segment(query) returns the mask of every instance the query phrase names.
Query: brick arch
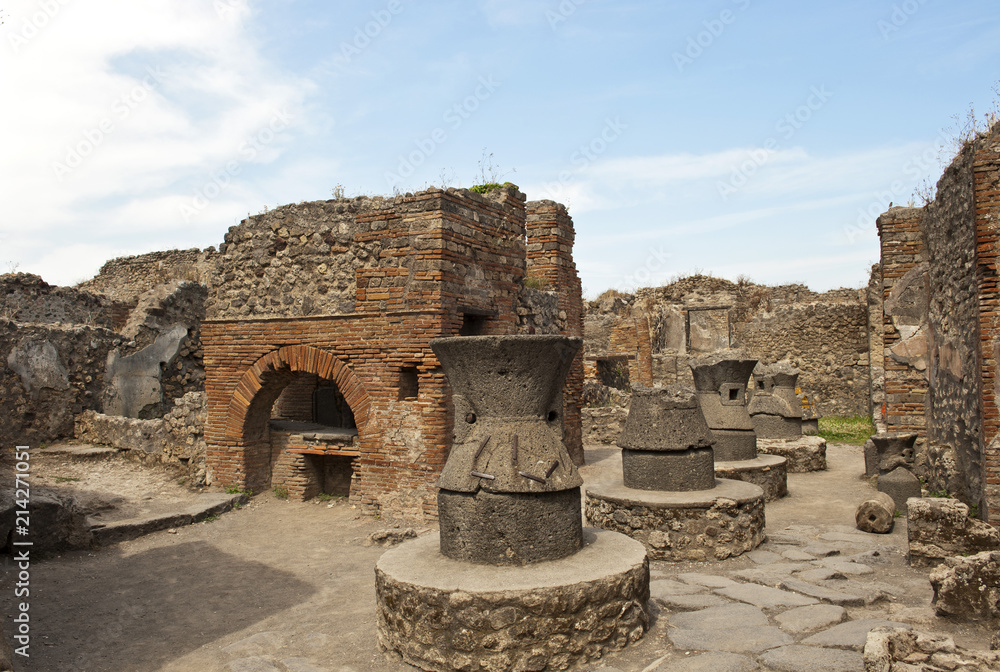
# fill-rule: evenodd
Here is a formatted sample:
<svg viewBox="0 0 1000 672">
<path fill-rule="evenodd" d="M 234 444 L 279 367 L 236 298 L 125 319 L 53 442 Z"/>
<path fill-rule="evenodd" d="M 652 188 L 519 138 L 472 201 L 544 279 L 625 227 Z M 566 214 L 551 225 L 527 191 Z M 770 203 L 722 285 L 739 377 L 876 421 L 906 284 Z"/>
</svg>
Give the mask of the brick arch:
<svg viewBox="0 0 1000 672">
<path fill-rule="evenodd" d="M 271 451 L 267 430 L 272 405 L 282 391 L 299 373 L 311 373 L 335 383 L 354 414 L 360 442 L 367 437 L 367 424 L 371 402 L 365 387 L 351 368 L 344 362 L 326 351 L 307 345 L 284 346 L 261 357 L 242 375 L 232 395 L 226 417 L 225 433 L 230 442 L 240 447 L 239 468 L 244 477 L 243 485 L 259 491 L 269 487 L 271 475 Z"/>
<path fill-rule="evenodd" d="M 258 423 L 267 423 L 271 406 L 287 383 L 298 373 L 311 373 L 335 383 L 353 412 L 359 435 L 364 435 L 370 406 L 370 398 L 364 386 L 348 365 L 328 352 L 312 346 L 295 345 L 282 347 L 261 357 L 244 373 L 233 392 L 227 416 L 226 430 L 230 437 L 243 440 L 259 438 Z"/>
</svg>

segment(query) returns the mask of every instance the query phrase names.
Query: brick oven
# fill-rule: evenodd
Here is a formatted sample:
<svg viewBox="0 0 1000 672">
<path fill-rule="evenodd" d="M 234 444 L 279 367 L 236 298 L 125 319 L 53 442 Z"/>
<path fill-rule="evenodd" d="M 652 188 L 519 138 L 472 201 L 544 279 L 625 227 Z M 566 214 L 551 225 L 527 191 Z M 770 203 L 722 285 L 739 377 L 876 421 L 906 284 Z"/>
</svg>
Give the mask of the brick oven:
<svg viewBox="0 0 1000 672">
<path fill-rule="evenodd" d="M 454 418 L 451 391 L 429 343 L 432 338 L 457 335 L 543 333 L 583 336 L 581 287 L 572 257 L 574 226 L 564 206 L 550 201 L 527 202 L 517 188 L 507 187 L 482 195 L 459 189 L 435 189 L 393 198 L 342 199 L 289 205 L 250 218 L 231 228 L 218 254 L 202 329 L 208 410 L 206 433 L 208 474 L 214 483 L 255 489 L 284 488 L 292 497 L 305 499 L 322 492 L 343 496 L 370 510 L 384 510 L 410 516 L 436 516 L 435 484 L 451 446 Z M 576 357 L 564 390 L 564 438 L 574 460 L 583 463 L 579 405 L 583 378 L 582 357 Z"/>
</svg>

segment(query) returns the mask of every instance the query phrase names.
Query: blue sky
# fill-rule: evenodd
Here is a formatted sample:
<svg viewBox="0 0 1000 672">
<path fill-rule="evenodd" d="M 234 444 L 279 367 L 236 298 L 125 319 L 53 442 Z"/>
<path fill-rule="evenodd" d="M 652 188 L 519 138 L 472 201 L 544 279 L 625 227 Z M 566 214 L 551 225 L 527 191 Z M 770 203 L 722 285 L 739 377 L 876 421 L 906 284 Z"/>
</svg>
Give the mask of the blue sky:
<svg viewBox="0 0 1000 672">
<path fill-rule="evenodd" d="M 218 246 L 228 228 L 250 214 L 290 202 L 330 198 L 338 184 L 349 195 L 414 191 L 430 185 L 472 186 L 485 170 L 519 185 L 530 199 L 550 198 L 568 204 L 577 228 L 576 259 L 586 294 L 660 284 L 695 270 L 733 279 L 742 274 L 764 283 L 802 282 L 817 290 L 862 285 L 879 253 L 873 218 L 891 202 L 905 205 L 923 181 L 936 182 L 970 109 L 980 118 L 995 105 L 1000 68 L 1000 6 L 994 0 L 953 3 L 929 0 L 816 3 L 725 0 L 698 3 L 582 0 L 312 2 L 295 0 L 91 0 L 17 0 L 5 3 L 0 34 L 0 119 L 4 134 L 0 187 L 5 212 L 0 229 L 0 269 L 36 272 L 52 284 L 71 284 L 93 275 L 107 258 L 161 249 Z"/>
</svg>

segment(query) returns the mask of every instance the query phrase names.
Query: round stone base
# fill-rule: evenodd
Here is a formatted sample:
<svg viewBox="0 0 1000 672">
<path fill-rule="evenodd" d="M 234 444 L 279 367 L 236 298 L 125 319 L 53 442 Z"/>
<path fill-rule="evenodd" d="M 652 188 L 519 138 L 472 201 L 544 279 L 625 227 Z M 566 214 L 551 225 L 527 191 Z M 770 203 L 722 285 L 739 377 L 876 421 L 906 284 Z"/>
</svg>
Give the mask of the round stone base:
<svg viewBox="0 0 1000 672">
<path fill-rule="evenodd" d="M 772 455 L 760 455 L 752 460 L 730 461 L 715 461 L 715 473 L 717 478 L 732 479 L 754 484 L 759 486 L 764 490 L 765 502 L 775 501 L 787 495 L 787 460 L 783 457 Z"/>
<path fill-rule="evenodd" d="M 823 470 L 827 469 L 826 456 L 827 440 L 818 436 L 800 436 L 792 440 L 758 439 L 758 453 L 781 456 L 787 458 L 787 473 L 804 473 Z"/>
<path fill-rule="evenodd" d="M 440 554 L 438 534 L 427 535 L 403 544 L 383 554 L 376 566 L 376 591 L 379 646 L 398 652 L 405 662 L 425 670 L 440 672 L 450 671 L 563 670 L 576 663 L 592 660 L 640 639 L 648 628 L 649 569 L 645 547 L 636 541 L 614 532 L 585 528 L 583 549 L 563 559 L 524 566 L 495 567 L 455 561 Z"/>
<path fill-rule="evenodd" d="M 595 526 L 624 533 L 643 543 L 653 559 L 674 562 L 720 560 L 752 550 L 763 542 L 765 521 L 764 494 L 760 487 L 739 481 L 717 479 L 715 488 L 699 491 L 675 492 L 638 490 L 625 487 L 622 481 L 597 483 L 585 486 L 585 507 L 588 520 Z"/>
</svg>

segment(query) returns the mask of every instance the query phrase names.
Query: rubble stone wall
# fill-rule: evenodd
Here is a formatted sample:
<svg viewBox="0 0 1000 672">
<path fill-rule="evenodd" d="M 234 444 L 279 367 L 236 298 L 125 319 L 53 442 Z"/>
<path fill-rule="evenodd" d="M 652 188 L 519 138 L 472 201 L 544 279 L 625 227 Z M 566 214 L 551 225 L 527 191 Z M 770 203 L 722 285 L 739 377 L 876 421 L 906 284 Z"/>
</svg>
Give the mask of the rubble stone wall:
<svg viewBox="0 0 1000 672">
<path fill-rule="evenodd" d="M 121 336 L 107 329 L 85 326 L 31 325 L 0 321 L 0 441 L 4 446 L 23 445 L 36 446 L 73 435 L 73 416 L 89 409 L 99 408 L 105 361 L 110 350 L 121 343 Z"/>
<path fill-rule="evenodd" d="M 192 392 L 174 400 L 172 409 L 164 417 L 146 420 L 107 415 L 91 410 L 86 411 L 76 416 L 74 431 L 75 438 L 94 444 L 110 446 L 128 452 L 130 456 L 145 462 L 153 462 L 178 465 L 193 476 L 192 485 L 202 484 L 205 479 L 205 460 L 206 446 L 204 435 L 206 416 L 205 396 L 203 392 Z"/>
<path fill-rule="evenodd" d="M 140 296 L 159 285 L 175 281 L 187 281 L 206 284 L 211 278 L 213 262 L 216 252 L 214 248 L 204 250 L 194 249 L 158 251 L 140 255 L 121 257 L 107 261 L 94 278 L 78 284 L 78 289 L 105 296 L 126 304 L 135 305 Z"/>
<path fill-rule="evenodd" d="M 103 296 L 69 287 L 51 286 L 37 275 L 18 273 L 0 275 L 0 318 L 20 323 L 59 324 L 77 324 L 111 329 L 114 325 L 114 318 L 123 306 Z"/>
</svg>

